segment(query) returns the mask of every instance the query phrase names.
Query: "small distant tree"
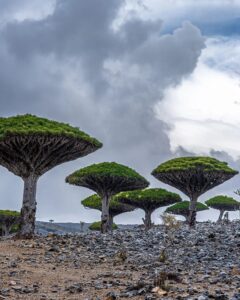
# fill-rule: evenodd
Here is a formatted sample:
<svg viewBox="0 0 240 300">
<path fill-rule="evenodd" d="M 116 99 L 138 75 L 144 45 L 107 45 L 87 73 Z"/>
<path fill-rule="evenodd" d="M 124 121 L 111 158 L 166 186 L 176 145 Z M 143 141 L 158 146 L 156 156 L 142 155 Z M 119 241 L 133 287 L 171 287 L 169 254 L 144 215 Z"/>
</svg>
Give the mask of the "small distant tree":
<svg viewBox="0 0 240 300">
<path fill-rule="evenodd" d="M 101 231 L 101 221 L 96 221 L 98 222 L 93 222 L 89 227 L 90 230 L 95 231 Z M 111 226 L 111 230 L 115 230 L 119 228 L 117 226 L 114 222 Z"/>
<path fill-rule="evenodd" d="M 227 180 L 238 174 L 238 171 L 232 169 L 228 166 L 226 162 L 222 162 L 216 159 L 209 157 L 183 157 L 181 158 L 176 158 L 168 161 L 160 165 L 152 171 L 152 175 L 161 181 L 174 187 L 181 191 L 190 198 L 189 211 L 189 215 L 188 222 L 190 227 L 195 227 L 196 221 L 196 204 L 199 196 L 211 189 L 221 184 Z"/>
<path fill-rule="evenodd" d="M 218 195 L 204 202 L 210 207 L 216 209 L 220 211 L 219 217 L 217 221 L 219 223 L 221 222 L 225 211 L 235 211 L 240 209 L 240 202 L 237 201 L 231 197 L 226 196 L 222 195 Z"/>
<path fill-rule="evenodd" d="M 54 223 L 54 220 L 52 219 L 49 220 L 50 223 Z"/>
<path fill-rule="evenodd" d="M 85 222 L 84 221 L 80 221 L 80 231 L 82 232 L 83 231 Z"/>
<path fill-rule="evenodd" d="M 22 178 L 24 182 L 23 202 L 21 212 L 21 219 L 19 235 L 20 238 L 30 238 L 34 235 L 36 207 L 36 191 L 38 179 L 45 173 L 54 167 L 65 162 L 73 160 L 86 155 L 96 150 L 102 146 L 100 142 L 81 131 L 77 128 L 69 125 L 34 116 L 28 114 L 6 118 L 0 118 L 0 165 L 6 167 L 9 171 Z"/>
<path fill-rule="evenodd" d="M 118 215 L 123 213 L 132 211 L 136 208 L 135 207 L 121 203 L 120 202 L 113 198 L 111 198 L 109 205 L 109 224 L 111 227 L 112 229 L 113 222 L 113 218 Z M 88 197 L 80 202 L 82 203 L 84 207 L 95 209 L 101 211 L 102 211 L 102 200 L 100 196 L 96 194 L 95 194 Z"/>
<path fill-rule="evenodd" d="M 2 235 L 6 236 L 9 235 L 13 228 L 14 227 L 18 227 L 20 222 L 20 212 L 7 210 L 0 210 L 0 225 L 2 233 Z"/>
<path fill-rule="evenodd" d="M 236 189 L 238 190 L 234 191 L 235 194 L 239 196 L 240 196 L 240 189 Z"/>
<path fill-rule="evenodd" d="M 181 215 L 181 216 L 185 217 L 186 221 L 188 220 L 189 214 L 189 206 L 190 202 L 188 201 L 183 201 L 179 203 L 177 203 L 167 208 L 165 212 L 168 213 L 177 215 Z M 204 203 L 198 202 L 196 204 L 196 210 L 197 212 L 207 210 L 209 209 L 208 206 L 203 204 Z"/>
<path fill-rule="evenodd" d="M 101 218 L 102 222 L 102 233 L 105 233 L 111 230 L 109 215 L 109 206 L 111 197 L 116 194 L 122 191 L 139 189 L 147 187 L 149 184 L 147 180 L 132 169 L 126 166 L 112 162 L 102 162 L 104 163 L 95 164 L 81 169 L 68 176 L 65 181 L 74 185 L 86 187 L 93 190 L 101 197 L 102 201 L 102 214 Z"/>
<path fill-rule="evenodd" d="M 177 202 L 181 201 L 181 197 L 178 194 L 170 192 L 164 189 L 154 188 L 150 189 L 138 190 L 134 191 L 122 192 L 115 196 L 114 195 L 114 199 L 120 202 L 131 205 L 135 207 L 143 209 L 145 213 L 145 217 L 143 220 L 145 226 L 145 230 L 149 230 L 152 226 L 151 214 L 158 208 Z"/>
</svg>

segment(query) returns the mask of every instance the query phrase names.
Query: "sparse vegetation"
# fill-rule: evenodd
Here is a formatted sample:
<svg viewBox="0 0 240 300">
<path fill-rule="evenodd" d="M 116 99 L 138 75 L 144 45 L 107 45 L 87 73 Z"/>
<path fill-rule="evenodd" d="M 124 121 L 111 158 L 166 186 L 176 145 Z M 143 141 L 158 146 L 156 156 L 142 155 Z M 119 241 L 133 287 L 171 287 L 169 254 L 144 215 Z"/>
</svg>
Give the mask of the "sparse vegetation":
<svg viewBox="0 0 240 300">
<path fill-rule="evenodd" d="M 181 225 L 181 222 L 176 219 L 175 216 L 172 215 L 165 212 L 161 215 L 160 215 L 165 231 L 167 235 L 164 239 L 164 243 L 165 247 L 160 255 L 160 258 L 163 253 L 165 254 L 166 248 L 172 245 L 173 243 L 175 232 L 175 231 L 179 229 Z"/>
<path fill-rule="evenodd" d="M 180 228 L 180 222 L 172 215 L 165 212 L 166 213 L 164 213 L 160 216 L 161 218 L 166 231 L 169 232 L 169 231 L 173 231 Z"/>
</svg>

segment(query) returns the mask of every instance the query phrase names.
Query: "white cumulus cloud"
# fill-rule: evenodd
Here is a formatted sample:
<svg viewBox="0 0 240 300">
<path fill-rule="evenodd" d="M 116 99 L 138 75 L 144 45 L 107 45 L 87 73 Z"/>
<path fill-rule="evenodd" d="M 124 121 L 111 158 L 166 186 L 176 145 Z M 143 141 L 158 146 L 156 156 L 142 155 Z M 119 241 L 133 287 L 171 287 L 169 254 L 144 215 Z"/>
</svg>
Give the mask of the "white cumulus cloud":
<svg viewBox="0 0 240 300">
<path fill-rule="evenodd" d="M 178 147 L 183 147 L 188 151 L 199 154 L 208 153 L 213 149 L 221 151 L 225 151 L 237 159 L 240 154 L 240 81 L 237 69 L 239 61 L 240 40 L 229 41 L 213 39 L 209 41 L 207 47 L 204 51 L 194 72 L 188 77 L 184 79 L 180 85 L 168 88 L 165 92 L 163 100 L 158 103 L 155 108 L 156 112 L 158 118 L 168 124 L 167 131 L 170 141 L 171 151 L 176 151 Z"/>
</svg>

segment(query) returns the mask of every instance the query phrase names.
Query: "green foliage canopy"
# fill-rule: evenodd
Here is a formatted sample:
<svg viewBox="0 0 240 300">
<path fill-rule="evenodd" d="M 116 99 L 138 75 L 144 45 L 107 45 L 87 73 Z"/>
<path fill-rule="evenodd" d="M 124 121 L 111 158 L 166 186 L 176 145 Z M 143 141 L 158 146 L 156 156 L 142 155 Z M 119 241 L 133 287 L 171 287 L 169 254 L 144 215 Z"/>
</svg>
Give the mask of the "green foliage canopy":
<svg viewBox="0 0 240 300">
<path fill-rule="evenodd" d="M 152 174 L 154 175 L 159 173 L 170 172 L 186 171 L 190 170 L 194 170 L 197 168 L 207 172 L 223 172 L 231 174 L 237 174 L 238 172 L 230 168 L 226 162 L 222 162 L 214 158 L 210 157 L 205 157 L 202 156 L 198 157 L 186 157 L 176 158 L 163 163 L 153 170 Z"/>
<path fill-rule="evenodd" d="M 79 128 L 70 126 L 69 124 L 61 123 L 32 115 L 27 114 L 25 115 L 21 115 L 5 118 L 0 118 L 0 141 L 8 137 L 17 135 L 21 136 L 30 135 L 38 135 L 57 136 L 72 137 L 78 139 L 84 140 L 99 149 L 103 145 L 96 139 L 91 137 L 87 134 L 80 130 Z"/>
<path fill-rule="evenodd" d="M 152 171 L 152 175 L 161 181 L 174 187 L 180 190 L 192 199 L 196 200 L 199 196 L 207 191 L 231 178 L 239 172 L 232 169 L 228 166 L 226 162 L 221 162 L 214 158 L 210 157 L 183 157 L 181 158 L 176 158 L 163 163 L 156 168 Z"/>
<path fill-rule="evenodd" d="M 0 210 L 0 234 L 3 234 L 4 231 L 3 228 L 8 228 L 8 231 L 10 231 L 10 233 L 16 232 L 19 230 L 20 216 L 20 212 L 16 211 L 6 210 Z"/>
<path fill-rule="evenodd" d="M 135 206 L 141 208 L 146 211 L 148 211 L 146 210 L 152 211 L 160 207 L 168 205 L 177 202 L 181 201 L 181 197 L 178 194 L 170 192 L 164 189 L 156 188 L 149 188 L 151 189 L 138 190 L 132 191 L 122 192 L 114 196 L 113 199 L 123 203 Z"/>
<path fill-rule="evenodd" d="M 231 197 L 226 196 L 222 195 L 218 195 L 204 202 L 209 206 L 209 207 L 220 210 L 229 211 L 234 211 L 240 209 L 240 202 L 237 201 Z"/>
<path fill-rule="evenodd" d="M 189 206 L 190 202 L 188 201 L 184 201 L 177 203 L 171 206 L 166 209 L 166 212 L 169 213 L 180 215 L 187 217 L 189 213 Z M 196 211 L 201 211 L 210 209 L 207 207 L 209 206 L 202 204 L 204 203 L 198 202 L 196 204 Z"/>
<path fill-rule="evenodd" d="M 75 185 L 83 186 L 91 189 L 95 191 L 100 194 L 103 194 L 107 192 L 110 194 L 114 194 L 123 191 L 137 189 L 146 187 L 149 185 L 148 181 L 134 170 L 126 166 L 119 164 L 115 162 L 104 162 L 102 163 L 94 164 L 76 171 L 70 175 L 66 178 L 66 182 Z"/>
</svg>

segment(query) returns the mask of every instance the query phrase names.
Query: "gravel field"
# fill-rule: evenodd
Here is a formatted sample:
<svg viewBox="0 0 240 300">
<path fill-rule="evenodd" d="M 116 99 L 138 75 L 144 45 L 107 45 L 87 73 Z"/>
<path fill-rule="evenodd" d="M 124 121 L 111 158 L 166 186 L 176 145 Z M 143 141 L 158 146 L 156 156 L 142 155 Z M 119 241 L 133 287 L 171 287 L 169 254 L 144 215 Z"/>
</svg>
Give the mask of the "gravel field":
<svg viewBox="0 0 240 300">
<path fill-rule="evenodd" d="M 190 230 L 183 224 L 179 229 L 168 232 L 163 225 L 156 226 L 147 233 L 138 227 L 124 230 L 116 230 L 112 234 L 104 235 L 94 232 L 78 234 L 38 236 L 33 240 L 22 241 L 7 240 L 1 239 L 0 244 L 0 299 L 43 299 L 77 299 L 93 300 L 102 299 L 110 300 L 119 299 L 195 299 L 199 300 L 212 299 L 222 300 L 227 299 L 235 300 L 240 299 L 240 222 L 233 222 L 227 225 L 218 225 L 211 223 L 198 223 L 196 230 Z"/>
</svg>

